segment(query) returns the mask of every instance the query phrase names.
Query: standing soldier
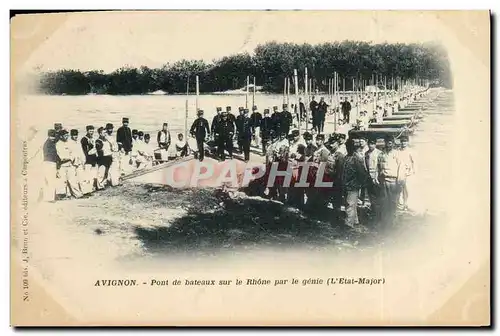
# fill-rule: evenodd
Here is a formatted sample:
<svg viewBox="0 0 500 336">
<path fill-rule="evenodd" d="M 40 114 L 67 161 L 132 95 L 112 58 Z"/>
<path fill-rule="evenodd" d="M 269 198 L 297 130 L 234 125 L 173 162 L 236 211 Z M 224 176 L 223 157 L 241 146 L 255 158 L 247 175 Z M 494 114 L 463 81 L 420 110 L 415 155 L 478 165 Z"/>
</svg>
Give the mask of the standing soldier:
<svg viewBox="0 0 500 336">
<path fill-rule="evenodd" d="M 43 168 L 45 182 L 43 190 L 43 197 L 44 201 L 53 202 L 55 201 L 56 189 L 58 170 L 58 166 L 59 158 L 57 153 L 56 144 L 56 132 L 53 128 L 48 131 L 48 136 L 43 146 L 43 153 L 44 157 Z"/>
<path fill-rule="evenodd" d="M 401 160 L 402 170 L 401 186 L 402 188 L 403 210 L 408 210 L 408 196 L 407 181 L 408 177 L 415 174 L 415 165 L 414 156 L 412 150 L 408 146 L 409 140 L 408 136 L 400 136 L 401 147 L 399 155 Z"/>
<path fill-rule="evenodd" d="M 328 142 L 330 153 L 327 164 L 331 176 L 333 180 L 333 187 L 331 196 L 332 198 L 332 206 L 339 219 L 341 214 L 341 207 L 343 203 L 344 199 L 344 191 L 342 183 L 342 177 L 343 167 L 345 155 L 338 151 L 339 145 L 337 139 L 338 135 L 334 134 L 329 138 Z"/>
<path fill-rule="evenodd" d="M 68 145 L 70 149 L 73 159 L 73 165 L 75 170 L 76 180 L 80 190 L 83 194 L 87 194 L 91 192 L 90 183 L 86 180 L 86 176 L 84 166 L 86 158 L 81 146 L 78 141 L 78 129 L 70 129 L 70 140 L 68 140 Z"/>
<path fill-rule="evenodd" d="M 238 134 L 240 129 L 243 122 L 244 116 L 244 110 L 246 110 L 242 107 L 239 107 L 239 114 L 235 121 L 235 126 L 236 130 L 237 138 L 238 149 L 241 154 L 243 152 L 243 148 L 242 139 Z"/>
<path fill-rule="evenodd" d="M 228 116 L 228 112 L 223 112 L 222 117 L 215 130 L 215 135 L 218 139 L 218 155 L 221 160 L 225 160 L 225 150 L 227 150 L 229 154 L 229 158 L 232 159 L 233 141 L 232 141 L 235 129 L 234 128 L 234 123 L 230 120 Z"/>
<path fill-rule="evenodd" d="M 325 137 L 323 134 L 319 134 L 316 136 L 316 140 L 317 150 L 314 152 L 313 157 L 313 161 L 317 163 L 326 163 L 330 154 L 330 153 L 328 149 L 325 145 Z"/>
<path fill-rule="evenodd" d="M 131 159 L 129 154 L 132 149 L 132 134 L 131 130 L 129 126 L 129 118 L 125 117 L 122 120 L 122 126 L 117 130 L 116 137 L 116 142 L 118 146 L 117 150 L 121 152 L 123 155 L 117 157 L 116 159 L 121 161 L 118 166 L 125 168 L 127 163 L 130 164 Z"/>
<path fill-rule="evenodd" d="M 236 119 L 235 115 L 231 113 L 231 107 L 229 106 L 228 105 L 226 109 L 227 113 L 227 117 L 230 122 L 233 123 L 233 127 L 234 125 L 234 124 L 236 120 Z"/>
<path fill-rule="evenodd" d="M 345 97 L 345 98 L 344 102 L 341 102 L 341 108 L 343 116 L 344 121 L 345 123 L 349 123 L 350 121 L 350 112 L 352 107 L 349 101 L 348 102 L 348 97 Z"/>
<path fill-rule="evenodd" d="M 368 141 L 368 150 L 365 154 L 365 165 L 368 172 L 370 176 L 370 179 L 367 184 L 368 197 L 370 201 L 370 208 L 371 212 L 377 221 L 380 220 L 380 184 L 378 174 L 378 159 L 381 152 L 380 150 L 376 148 L 376 139 L 371 137 Z"/>
<path fill-rule="evenodd" d="M 302 98 L 299 98 L 299 112 L 300 120 L 304 123 L 307 117 L 307 113 L 305 105 L 302 100 Z"/>
<path fill-rule="evenodd" d="M 98 162 L 97 151 L 95 147 L 94 130 L 94 126 L 89 124 L 86 128 L 87 132 L 85 136 L 80 141 L 85 157 L 85 168 L 86 176 L 85 180 L 90 184 L 89 188 L 94 189 L 103 189 L 98 178 Z"/>
<path fill-rule="evenodd" d="M 71 147 L 68 142 L 69 137 L 68 135 L 68 131 L 63 129 L 59 132 L 60 138 L 56 145 L 57 154 L 59 158 L 59 175 L 62 179 L 66 185 L 69 190 L 70 195 L 76 198 L 80 198 L 82 194 L 76 178 L 76 172 L 74 164 L 74 158 L 71 151 Z"/>
<path fill-rule="evenodd" d="M 324 125 L 327 111 L 327 109 L 329 105 L 325 102 L 323 97 L 320 98 L 320 103 L 318 104 L 317 113 L 317 125 L 318 133 L 323 133 L 324 129 Z"/>
<path fill-rule="evenodd" d="M 281 116 L 282 118 L 283 131 L 288 137 L 289 132 L 293 122 L 293 117 L 292 113 L 289 112 L 287 104 L 283 104 L 283 112 Z"/>
<path fill-rule="evenodd" d="M 191 127 L 190 132 L 191 136 L 195 138 L 197 143 L 198 151 L 198 157 L 200 161 L 204 161 L 204 142 L 209 135 L 210 137 L 210 130 L 208 122 L 203 116 L 205 111 L 199 109 L 197 113 L 198 117 L 194 122 Z"/>
<path fill-rule="evenodd" d="M 312 99 L 309 105 L 311 111 L 312 121 L 312 129 L 313 131 L 317 131 L 317 125 L 318 127 L 317 118 L 318 102 L 316 102 L 315 97 L 316 96 L 312 96 Z"/>
<path fill-rule="evenodd" d="M 345 224 L 349 227 L 358 230 L 362 228 L 359 222 L 357 211 L 358 200 L 360 189 L 365 185 L 369 178 L 368 173 L 365 168 L 364 159 L 361 154 L 357 149 L 353 139 L 348 139 L 346 143 L 346 148 L 348 153 L 344 160 L 343 179 L 343 185 L 346 196 L 346 215 Z"/>
<path fill-rule="evenodd" d="M 346 144 L 345 146 L 346 139 L 346 135 L 342 133 L 341 133 L 339 134 L 338 135 L 338 139 L 337 139 L 339 146 L 337 150 L 344 155 L 347 155 Z"/>
<path fill-rule="evenodd" d="M 222 108 L 220 107 L 216 107 L 216 115 L 213 117 L 211 125 L 211 129 L 210 129 L 212 134 L 215 134 L 214 130 L 215 130 L 217 123 L 220 121 L 221 117 Z M 217 139 L 214 138 L 213 140 L 216 142 L 217 142 Z M 226 107 L 226 109 L 230 109 L 230 107 Z"/>
<path fill-rule="evenodd" d="M 251 120 L 248 115 L 250 110 L 244 108 L 243 114 L 239 120 L 237 120 L 237 126 L 238 142 L 241 146 L 244 154 L 244 158 L 245 162 L 249 162 L 250 151 L 250 147 L 252 132 L 252 124 Z"/>
<path fill-rule="evenodd" d="M 257 106 L 254 105 L 252 109 L 253 111 L 250 117 L 252 126 L 252 132 L 254 139 L 256 148 L 257 147 L 258 147 L 260 143 L 260 131 L 262 120 L 262 114 L 258 111 Z"/>
<path fill-rule="evenodd" d="M 278 138 L 279 138 L 281 127 L 282 129 L 282 121 L 281 114 L 278 110 L 278 106 L 273 106 L 273 112 L 271 116 L 273 129 L 272 130 L 272 139 L 273 141 Z"/>
<path fill-rule="evenodd" d="M 400 159 L 398 153 L 394 148 L 394 138 L 388 134 L 385 139 L 385 147 L 382 153 L 378 157 L 378 173 L 379 181 L 384 191 L 385 195 L 382 218 L 385 222 L 389 222 L 396 210 L 401 190 L 400 185 L 401 178 L 402 176 Z"/>
<path fill-rule="evenodd" d="M 260 133 L 262 141 L 262 147 L 263 155 L 266 155 L 267 143 L 271 140 L 271 136 L 273 128 L 273 122 L 270 116 L 269 115 L 269 109 L 264 109 L 264 116 L 260 124 Z"/>
</svg>

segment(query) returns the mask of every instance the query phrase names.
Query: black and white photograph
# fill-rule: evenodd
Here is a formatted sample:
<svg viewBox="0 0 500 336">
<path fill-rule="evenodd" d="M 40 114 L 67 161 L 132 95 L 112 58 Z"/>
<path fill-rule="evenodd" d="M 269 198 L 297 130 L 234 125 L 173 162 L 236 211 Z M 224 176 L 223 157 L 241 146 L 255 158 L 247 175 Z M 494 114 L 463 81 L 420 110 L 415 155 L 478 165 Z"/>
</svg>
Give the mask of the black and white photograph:
<svg viewBox="0 0 500 336">
<path fill-rule="evenodd" d="M 487 11 L 119 11 L 19 14 L 11 20 L 11 83 L 12 175 L 11 284 L 14 325 L 116 326 L 120 325 L 185 326 L 304 325 L 316 326 L 489 325 L 489 247 L 490 17 Z"/>
</svg>

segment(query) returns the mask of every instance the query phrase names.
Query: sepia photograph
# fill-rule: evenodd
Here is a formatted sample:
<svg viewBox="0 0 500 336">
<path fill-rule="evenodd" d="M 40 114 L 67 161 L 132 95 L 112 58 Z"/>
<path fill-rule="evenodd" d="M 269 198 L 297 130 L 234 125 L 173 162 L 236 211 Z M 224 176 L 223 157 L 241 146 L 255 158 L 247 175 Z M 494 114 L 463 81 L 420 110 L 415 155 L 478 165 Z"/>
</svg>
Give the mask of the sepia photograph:
<svg viewBox="0 0 500 336">
<path fill-rule="evenodd" d="M 490 326 L 490 12 L 482 11 L 261 11 L 119 11 L 19 14 L 11 19 L 11 325 L 113 326 L 126 325 L 161 326 L 298 326 Z"/>
</svg>

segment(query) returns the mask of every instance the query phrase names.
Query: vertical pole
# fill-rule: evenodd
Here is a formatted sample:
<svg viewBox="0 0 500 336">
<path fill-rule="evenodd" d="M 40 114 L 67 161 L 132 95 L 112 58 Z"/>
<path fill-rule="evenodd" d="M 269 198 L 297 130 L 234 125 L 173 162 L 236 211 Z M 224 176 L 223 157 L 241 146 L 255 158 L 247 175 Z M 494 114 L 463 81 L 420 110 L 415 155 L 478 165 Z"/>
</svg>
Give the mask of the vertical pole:
<svg viewBox="0 0 500 336">
<path fill-rule="evenodd" d="M 298 121 L 298 125 L 299 133 L 301 133 L 301 121 L 300 112 L 299 99 L 299 95 L 298 88 L 299 90 L 298 83 L 298 76 L 297 71 L 298 70 L 294 69 L 294 84 L 296 100 L 295 108 L 297 109 Z"/>
<path fill-rule="evenodd" d="M 255 107 L 255 100 L 256 84 L 256 78 L 254 75 L 253 80 L 253 88 L 252 103 L 252 110 L 254 105 Z"/>
<path fill-rule="evenodd" d="M 345 76 L 343 79 L 343 90 L 342 91 L 345 96 L 346 93 L 345 80 Z"/>
<path fill-rule="evenodd" d="M 197 74 L 196 79 L 196 104 L 195 102 L 196 106 L 196 111 L 200 110 L 199 109 L 199 77 Z"/>
<path fill-rule="evenodd" d="M 286 104 L 289 105 L 290 88 L 290 79 L 291 78 L 287 77 L 287 95 Z"/>
<path fill-rule="evenodd" d="M 305 89 L 305 103 L 304 101 L 306 112 L 306 132 L 308 129 L 309 114 L 308 112 L 309 104 L 308 85 L 308 75 L 307 66 L 305 69 L 305 70 L 304 91 Z M 299 111 L 300 114 L 300 109 Z M 298 107 L 300 108 L 300 106 Z"/>
<path fill-rule="evenodd" d="M 188 111 L 189 85 L 189 75 L 188 73 L 187 82 L 186 94 L 185 109 L 185 117 L 184 134 L 184 138 L 187 142 L 188 136 Z"/>
<path fill-rule="evenodd" d="M 286 85 L 287 81 L 285 77 L 284 82 L 283 97 L 283 103 L 286 103 Z"/>
<path fill-rule="evenodd" d="M 248 101 L 249 89 L 250 81 L 249 76 L 247 76 L 246 85 L 246 93 L 245 108 L 248 109 Z"/>
</svg>

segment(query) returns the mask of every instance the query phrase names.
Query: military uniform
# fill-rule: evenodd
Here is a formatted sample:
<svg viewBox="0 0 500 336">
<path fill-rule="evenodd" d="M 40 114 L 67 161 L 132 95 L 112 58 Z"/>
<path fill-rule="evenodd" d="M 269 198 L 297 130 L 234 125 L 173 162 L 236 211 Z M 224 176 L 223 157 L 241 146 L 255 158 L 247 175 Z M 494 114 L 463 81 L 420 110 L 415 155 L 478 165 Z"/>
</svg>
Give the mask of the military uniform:
<svg viewBox="0 0 500 336">
<path fill-rule="evenodd" d="M 273 126 L 273 121 L 269 115 L 269 109 L 265 109 L 264 112 L 264 117 L 261 121 L 260 126 L 260 133 L 262 141 L 262 148 L 264 156 L 266 154 L 267 142 L 271 140 L 272 136 Z"/>
<path fill-rule="evenodd" d="M 252 122 L 248 115 L 249 110 L 245 108 L 243 116 L 242 114 L 237 121 L 238 143 L 241 144 L 244 155 L 244 160 L 247 161 L 249 160 L 250 152 L 250 145 L 252 134 Z"/>
<path fill-rule="evenodd" d="M 218 139 L 218 157 L 225 161 L 225 150 L 227 150 L 231 159 L 232 159 L 233 143 L 233 136 L 235 131 L 234 124 L 229 118 L 227 114 L 224 114 L 222 117 L 215 130 L 215 134 Z"/>
<path fill-rule="evenodd" d="M 68 133 L 66 130 L 61 130 L 59 133 L 60 139 L 56 145 L 57 154 L 59 158 L 59 174 L 68 189 L 70 195 L 76 198 L 83 196 L 78 183 L 76 171 L 74 164 L 74 156 L 71 150 L 71 146 L 67 137 Z"/>
<path fill-rule="evenodd" d="M 282 128 L 281 132 L 285 133 L 287 136 L 290 132 L 290 131 L 293 121 L 293 115 L 289 112 L 287 108 L 287 104 L 283 104 L 283 108 L 284 110 L 281 115 L 281 120 L 282 118 L 281 124 Z"/>
<path fill-rule="evenodd" d="M 261 141 L 260 136 L 260 132 L 262 120 L 263 118 L 261 113 L 257 111 L 257 106 L 253 106 L 253 112 L 250 117 L 252 125 L 252 132 L 254 136 L 255 146 L 259 146 L 259 145 Z"/>
<path fill-rule="evenodd" d="M 214 134 L 214 141 L 217 141 L 217 139 L 215 139 L 215 129 L 217 125 L 217 124 L 221 119 L 221 115 L 222 109 L 221 107 L 217 107 L 216 110 L 217 114 L 213 117 L 210 130 L 211 130 L 211 133 Z M 230 109 L 229 105 L 227 108 L 226 106 L 226 110 L 229 114 Z"/>
<path fill-rule="evenodd" d="M 207 136 L 210 136 L 210 130 L 208 122 L 203 116 L 203 111 L 199 109 L 198 113 L 198 117 L 193 123 L 190 130 L 190 134 L 196 139 L 198 150 L 198 157 L 201 162 L 204 158 L 204 143 Z"/>
<path fill-rule="evenodd" d="M 56 190 L 57 180 L 57 170 L 58 166 L 59 158 L 57 154 L 56 143 L 56 131 L 52 129 L 48 131 L 48 137 L 43 146 L 43 153 L 44 159 L 43 166 L 44 178 L 43 197 L 44 201 L 52 202 L 55 201 Z"/>
<path fill-rule="evenodd" d="M 124 125 L 119 128 L 118 129 L 116 133 L 116 141 L 118 145 L 118 150 L 119 150 L 123 149 L 127 155 L 132 149 L 132 136 L 130 127 L 127 126 L 129 125 Z M 122 121 L 124 124 L 129 122 L 129 118 L 123 118 Z"/>
</svg>

